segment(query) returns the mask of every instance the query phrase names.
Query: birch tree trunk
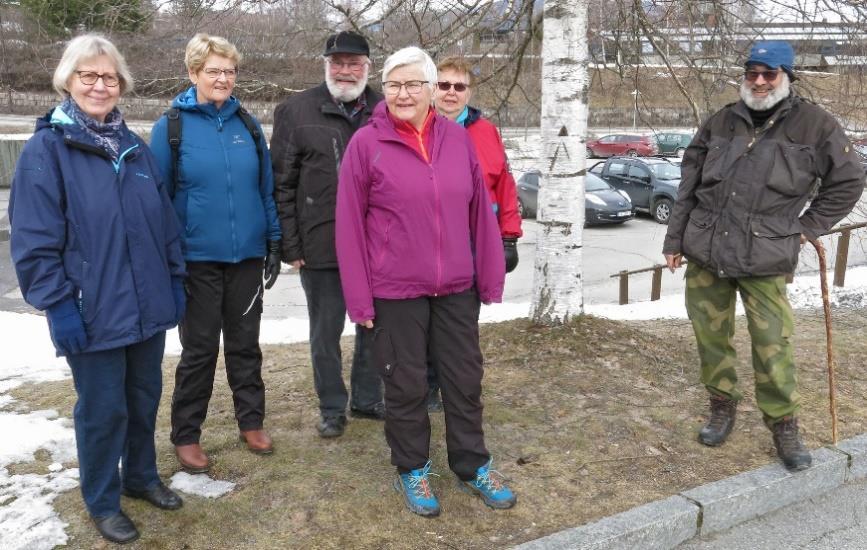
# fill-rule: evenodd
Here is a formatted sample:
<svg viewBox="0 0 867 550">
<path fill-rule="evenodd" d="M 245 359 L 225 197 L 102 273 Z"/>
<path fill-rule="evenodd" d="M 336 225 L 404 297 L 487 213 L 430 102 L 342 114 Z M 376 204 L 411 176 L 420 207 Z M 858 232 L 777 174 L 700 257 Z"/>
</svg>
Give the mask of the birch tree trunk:
<svg viewBox="0 0 867 550">
<path fill-rule="evenodd" d="M 588 49 L 586 34 L 588 0 L 546 0 L 544 8 L 542 57 L 542 103 L 541 122 L 542 156 L 540 169 L 543 177 L 538 199 L 538 229 L 531 316 L 534 322 L 546 325 L 562 324 L 583 312 L 582 235 L 584 219 L 584 177 L 586 162 L 585 138 L 587 129 Z"/>
</svg>

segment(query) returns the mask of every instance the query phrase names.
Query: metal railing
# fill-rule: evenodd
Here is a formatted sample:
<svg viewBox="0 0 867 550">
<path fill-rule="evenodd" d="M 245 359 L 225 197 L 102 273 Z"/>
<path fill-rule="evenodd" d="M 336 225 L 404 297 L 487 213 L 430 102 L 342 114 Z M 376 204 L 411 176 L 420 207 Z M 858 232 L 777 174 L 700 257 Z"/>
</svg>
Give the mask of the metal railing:
<svg viewBox="0 0 867 550">
<path fill-rule="evenodd" d="M 840 287 L 844 286 L 848 260 L 848 254 L 852 231 L 862 228 L 867 227 L 867 222 L 840 226 L 822 234 L 819 236 L 826 236 L 839 233 L 834 268 L 834 286 Z M 652 272 L 651 287 L 651 301 L 656 301 L 660 299 L 662 282 L 662 271 L 668 267 L 663 264 L 656 264 L 650 267 L 634 270 L 624 270 L 610 276 L 610 278 L 619 278 L 619 304 L 624 305 L 629 303 L 629 275 Z M 794 274 L 789 274 L 786 282 L 792 282 Z M 688 261 L 684 260 L 682 265 L 686 265 Z"/>
</svg>

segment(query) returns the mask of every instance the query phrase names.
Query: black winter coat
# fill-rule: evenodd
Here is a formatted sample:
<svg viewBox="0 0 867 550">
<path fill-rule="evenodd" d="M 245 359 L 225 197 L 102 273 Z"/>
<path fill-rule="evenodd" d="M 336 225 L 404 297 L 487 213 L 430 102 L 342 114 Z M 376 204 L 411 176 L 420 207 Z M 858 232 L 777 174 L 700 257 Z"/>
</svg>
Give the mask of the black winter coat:
<svg viewBox="0 0 867 550">
<path fill-rule="evenodd" d="M 721 277 L 772 276 L 792 273 L 797 263 L 801 233 L 812 239 L 829 229 L 852 210 L 864 189 L 865 173 L 843 130 L 831 115 L 820 107 L 796 96 L 789 96 L 761 128 L 755 128 L 743 101 L 729 105 L 712 116 L 704 123 L 688 148 L 682 163 L 682 177 L 663 247 L 664 254 L 680 253 Z M 815 188 L 816 192 L 808 208 L 803 210 Z"/>
<path fill-rule="evenodd" d="M 276 202 L 282 230 L 282 261 L 289 263 L 303 258 L 306 267 L 314 269 L 337 268 L 334 225 L 339 167 L 346 147 L 355 130 L 364 125 L 382 96 L 368 86 L 364 92 L 368 107 L 359 115 L 361 120 L 350 120 L 333 100 L 324 82 L 319 86 L 291 96 L 279 105 L 275 111 L 271 148 Z"/>
</svg>

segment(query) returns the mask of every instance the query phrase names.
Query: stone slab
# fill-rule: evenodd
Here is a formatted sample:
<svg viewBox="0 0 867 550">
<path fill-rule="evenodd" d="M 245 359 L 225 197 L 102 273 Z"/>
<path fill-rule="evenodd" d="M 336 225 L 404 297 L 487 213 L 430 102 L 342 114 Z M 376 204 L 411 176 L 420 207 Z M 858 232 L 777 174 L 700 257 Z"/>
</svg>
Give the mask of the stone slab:
<svg viewBox="0 0 867 550">
<path fill-rule="evenodd" d="M 850 457 L 850 465 L 847 480 L 862 480 L 867 478 L 867 434 L 862 434 L 852 438 L 838 443 L 836 448 L 845 453 Z"/>
<path fill-rule="evenodd" d="M 699 507 L 678 495 L 640 506 L 619 514 L 605 518 L 593 523 L 562 531 L 515 547 L 515 550 L 624 550 L 629 549 L 656 550 L 671 549 L 697 535 Z"/>
<path fill-rule="evenodd" d="M 811 468 L 797 473 L 788 472 L 781 464 L 775 464 L 708 484 L 680 493 L 684 497 L 700 505 L 702 509 L 701 536 L 718 532 L 806 498 L 818 496 L 844 483 L 847 475 L 848 457 L 840 451 L 824 448 L 812 452 L 813 464 Z"/>
</svg>

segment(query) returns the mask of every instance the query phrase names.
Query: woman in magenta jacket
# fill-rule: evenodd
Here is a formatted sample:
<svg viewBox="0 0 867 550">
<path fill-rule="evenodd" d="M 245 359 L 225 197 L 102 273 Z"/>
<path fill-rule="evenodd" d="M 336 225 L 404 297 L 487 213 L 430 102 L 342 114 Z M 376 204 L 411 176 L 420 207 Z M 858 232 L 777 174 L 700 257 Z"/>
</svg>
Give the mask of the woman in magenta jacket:
<svg viewBox="0 0 867 550">
<path fill-rule="evenodd" d="M 492 508 L 510 508 L 517 499 L 491 467 L 491 457 L 486 448 L 482 428 L 481 382 L 484 364 L 479 345 L 478 320 L 480 303 L 501 302 L 505 267 L 501 237 L 472 144 L 464 128 L 435 113 L 430 106 L 438 70 L 428 55 L 417 47 L 401 49 L 386 60 L 383 71 L 384 101 L 377 106 L 368 125 L 355 134 L 341 163 L 336 216 L 337 255 L 347 307 L 351 320 L 373 330 L 373 359 L 383 377 L 386 390 L 386 436 L 398 474 L 394 484 L 410 510 L 425 517 L 439 514 L 439 505 L 429 486 L 430 425 L 426 407 L 426 365 L 428 354 L 442 381 L 449 466 L 466 490 L 478 495 Z"/>
</svg>

